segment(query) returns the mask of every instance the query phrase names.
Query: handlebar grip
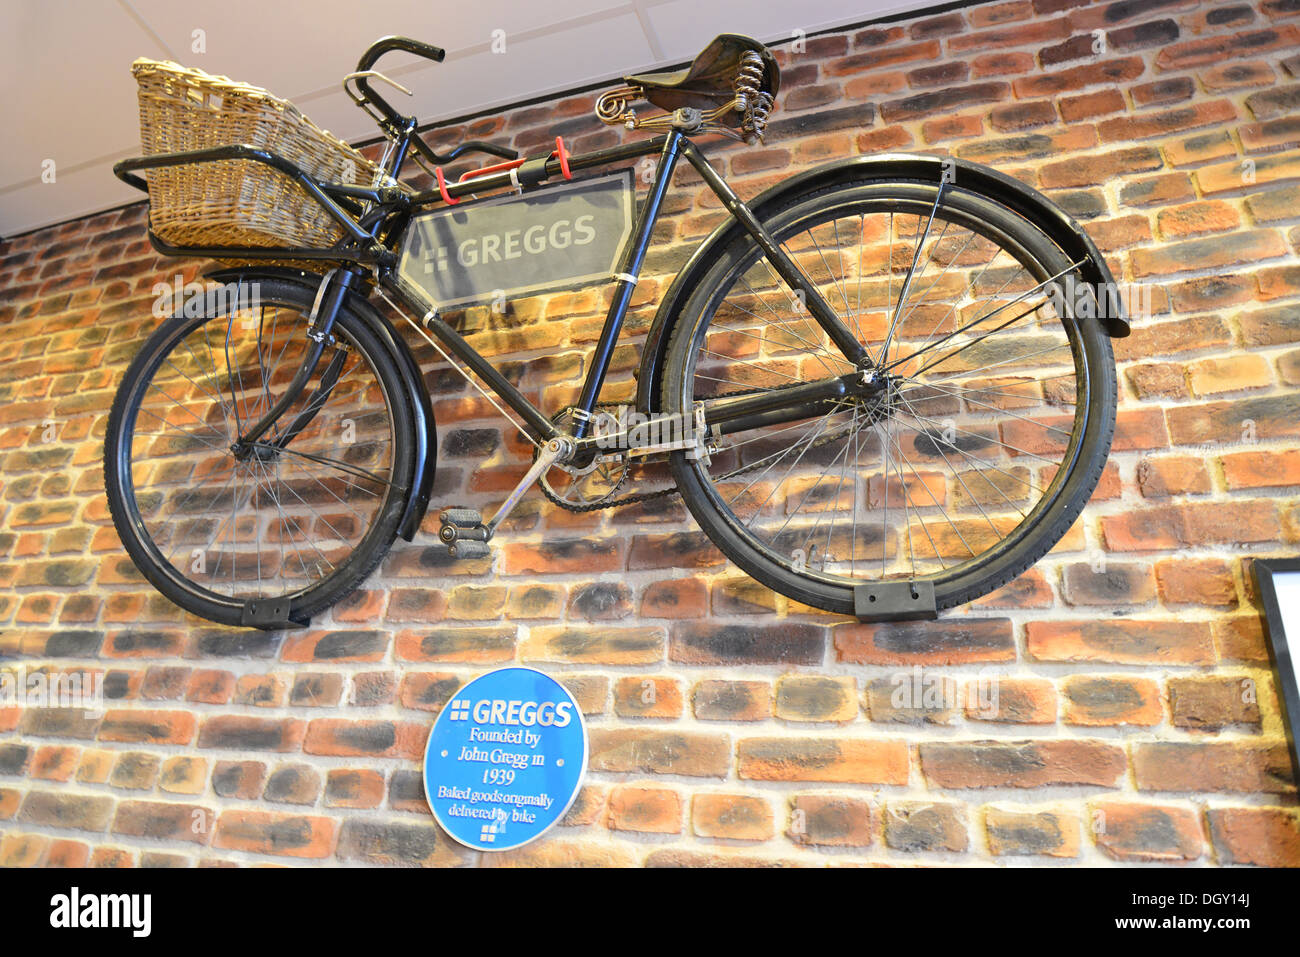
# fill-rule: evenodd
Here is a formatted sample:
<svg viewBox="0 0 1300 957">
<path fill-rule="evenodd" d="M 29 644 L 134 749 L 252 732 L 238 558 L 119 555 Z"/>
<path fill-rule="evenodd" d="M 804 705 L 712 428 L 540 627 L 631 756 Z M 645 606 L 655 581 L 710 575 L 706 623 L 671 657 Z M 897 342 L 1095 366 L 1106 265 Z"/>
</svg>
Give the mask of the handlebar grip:
<svg viewBox="0 0 1300 957">
<path fill-rule="evenodd" d="M 380 57 L 392 51 L 399 50 L 417 55 L 436 62 L 441 62 L 445 57 L 446 51 L 439 47 L 409 38 L 395 35 L 384 37 L 376 41 L 367 49 L 358 62 L 357 72 L 368 71 Z"/>
<path fill-rule="evenodd" d="M 480 152 L 513 161 L 519 157 L 519 153 L 515 150 L 481 141 L 475 140 L 462 143 L 446 154 L 446 161 L 450 162 L 467 152 Z"/>
</svg>

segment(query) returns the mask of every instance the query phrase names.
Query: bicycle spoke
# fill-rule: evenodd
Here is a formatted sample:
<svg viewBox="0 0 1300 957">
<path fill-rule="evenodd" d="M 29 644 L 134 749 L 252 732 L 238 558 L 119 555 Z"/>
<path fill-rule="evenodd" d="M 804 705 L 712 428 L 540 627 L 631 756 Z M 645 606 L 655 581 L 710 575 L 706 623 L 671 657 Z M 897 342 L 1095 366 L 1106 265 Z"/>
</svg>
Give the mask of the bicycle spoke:
<svg viewBox="0 0 1300 957">
<path fill-rule="evenodd" d="M 793 222 L 778 244 L 843 311 L 842 319 L 871 352 L 877 363 L 871 391 L 853 392 L 807 420 L 748 426 L 727 438 L 712 462 L 694 466 L 718 491 L 718 507 L 730 510 L 742 539 L 801 577 L 829 581 L 915 580 L 967 574 L 984 553 L 1034 517 L 1060 484 L 1037 480 L 1042 469 L 1061 469 L 1077 436 L 1079 392 L 1064 377 L 1078 375 L 1069 326 L 1051 311 L 1050 285 L 1082 264 L 1058 259 L 1048 269 L 1025 258 L 1022 246 L 1005 244 L 980 218 L 955 219 L 949 212 L 950 192 L 945 188 L 905 204 L 861 202 L 878 213 L 835 207 L 822 219 Z M 739 387 L 745 395 L 781 389 L 791 379 L 789 365 L 772 365 L 767 355 L 796 358 L 801 377 L 813 366 L 843 369 L 843 358 L 828 364 L 825 337 L 780 312 L 783 283 L 764 259 L 738 258 L 707 328 L 710 333 L 737 332 L 733 351 L 701 338 L 686 403 Z"/>
<path fill-rule="evenodd" d="M 916 243 L 912 262 L 906 275 L 900 293 L 898 303 L 894 309 L 893 318 L 889 327 L 882 352 L 882 358 L 887 357 L 889 346 L 894 334 L 900 314 L 907 301 L 917 264 L 920 258 L 922 249 L 929 234 L 942 199 L 945 183 L 941 181 L 937 190 L 935 200 L 925 227 L 924 234 L 920 235 Z M 920 226 L 918 217 L 918 234 L 920 234 Z"/>
<path fill-rule="evenodd" d="M 156 358 L 153 374 L 142 382 L 132 421 L 141 425 L 130 430 L 128 465 L 132 495 L 148 517 L 140 522 L 140 534 L 158 547 L 157 557 L 201 593 L 233 600 L 299 594 L 325 584 L 383 516 L 392 516 L 392 496 L 406 493 L 395 484 L 396 438 L 388 392 L 381 390 L 377 408 L 372 390 L 381 384 L 375 367 L 344 326 L 338 326 L 338 349 L 348 354 L 327 392 L 320 386 L 323 369 L 314 373 L 299 401 L 237 462 L 232 453 L 230 429 L 241 429 L 273 408 L 284 368 L 302 354 L 301 312 L 265 303 L 248 316 L 229 311 L 192 320 Z M 292 447 L 280 448 L 274 443 L 294 421 L 299 423 Z M 353 423 L 354 433 L 341 443 L 335 430 L 343 422 Z M 226 367 L 215 361 L 219 349 Z"/>
<path fill-rule="evenodd" d="M 885 371 L 943 344 L 962 332 L 980 324 L 1005 309 L 1015 305 L 1072 270 L 1081 265 L 1082 260 L 1067 267 L 1048 279 L 1041 282 L 1032 289 L 1022 294 L 1011 301 L 986 314 L 929 345 L 884 367 Z"/>
</svg>

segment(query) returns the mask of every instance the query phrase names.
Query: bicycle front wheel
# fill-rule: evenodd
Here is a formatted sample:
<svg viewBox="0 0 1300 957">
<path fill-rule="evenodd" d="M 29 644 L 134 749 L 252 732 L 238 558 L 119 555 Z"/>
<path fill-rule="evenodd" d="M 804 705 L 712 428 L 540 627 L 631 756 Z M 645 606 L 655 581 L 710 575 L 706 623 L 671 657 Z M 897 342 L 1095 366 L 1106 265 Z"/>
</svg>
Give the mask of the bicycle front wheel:
<svg viewBox="0 0 1300 957">
<path fill-rule="evenodd" d="M 937 609 L 970 601 L 1017 577 L 1061 539 L 1088 500 L 1104 467 L 1114 429 L 1116 392 L 1113 353 L 1099 321 L 1077 318 L 1071 295 L 1086 263 L 1072 261 L 1033 224 L 995 201 L 958 186 L 900 180 L 859 182 L 806 191 L 767 216 L 763 224 L 867 350 L 878 383 L 874 391 L 723 427 L 708 458 L 673 452 L 671 469 L 690 511 L 715 544 L 742 569 L 778 592 L 812 606 L 853 615 L 859 587 L 899 581 L 932 584 Z M 681 414 L 723 396 L 747 395 L 861 373 L 832 342 L 746 233 L 733 240 L 691 293 L 673 328 L 660 388 L 663 411 Z"/>
<path fill-rule="evenodd" d="M 108 505 L 123 545 L 142 574 L 168 598 L 190 612 L 223 624 L 274 627 L 303 621 L 350 593 L 382 558 L 395 537 L 414 467 L 409 400 L 393 359 L 361 319 L 344 306 L 339 313 L 332 336 L 303 392 L 253 448 L 236 453 L 237 440 L 273 406 L 297 371 L 310 342 L 306 334 L 313 303 L 310 292 L 294 284 L 262 280 L 253 304 L 214 296 L 192 315 L 169 318 L 150 336 L 127 370 L 108 419 L 104 464 Z"/>
</svg>

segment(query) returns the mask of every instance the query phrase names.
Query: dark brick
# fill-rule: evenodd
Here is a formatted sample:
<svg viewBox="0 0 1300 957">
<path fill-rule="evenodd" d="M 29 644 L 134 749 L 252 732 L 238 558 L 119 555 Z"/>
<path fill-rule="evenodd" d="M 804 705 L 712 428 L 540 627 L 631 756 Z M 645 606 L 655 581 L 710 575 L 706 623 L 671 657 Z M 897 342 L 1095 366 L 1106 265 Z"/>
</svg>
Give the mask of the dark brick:
<svg viewBox="0 0 1300 957">
<path fill-rule="evenodd" d="M 788 623 L 760 626 L 715 624 L 705 621 L 684 623 L 674 626 L 670 640 L 669 659 L 688 664 L 793 664 L 816 665 L 823 661 L 825 653 L 825 629 L 819 625 Z"/>
<path fill-rule="evenodd" d="M 911 121 L 938 113 L 950 113 L 975 105 L 1002 101 L 1009 95 L 1009 85 L 1004 82 L 996 81 L 949 88 L 889 101 L 881 104 L 881 116 L 887 123 Z"/>
<path fill-rule="evenodd" d="M 970 847 L 965 810 L 963 805 L 931 802 L 891 802 L 887 805 L 883 820 L 885 842 L 889 847 L 906 852 L 931 851 L 964 852 Z"/>
</svg>

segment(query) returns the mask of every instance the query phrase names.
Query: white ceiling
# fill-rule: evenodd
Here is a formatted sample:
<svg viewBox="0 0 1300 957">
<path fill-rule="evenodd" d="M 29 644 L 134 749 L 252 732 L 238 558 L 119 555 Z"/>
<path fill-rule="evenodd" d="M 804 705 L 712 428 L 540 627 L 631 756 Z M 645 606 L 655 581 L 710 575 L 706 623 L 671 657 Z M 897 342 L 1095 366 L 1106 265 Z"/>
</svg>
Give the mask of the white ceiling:
<svg viewBox="0 0 1300 957">
<path fill-rule="evenodd" d="M 317 123 L 351 142 L 375 137 L 375 125 L 344 96 L 339 84 L 369 43 L 387 33 L 409 36 L 447 48 L 447 60 L 437 65 L 403 54 L 389 54 L 378 66 L 416 93 L 399 107 L 430 123 L 689 60 L 716 34 L 735 31 L 771 43 L 790 38 L 795 29 L 807 33 L 934 5 L 932 0 L 619 0 L 206 0 L 7 0 L 0 7 L 0 120 L 7 144 L 0 152 L 0 238 L 137 200 L 140 195 L 111 176 L 113 162 L 139 153 L 137 105 L 129 64 L 138 56 L 170 60 L 264 87 L 293 101 Z M 506 53 L 491 52 L 495 30 L 505 30 Z M 55 182 L 41 182 L 44 161 L 54 160 Z M 197 30 L 203 30 L 206 52 L 192 51 Z"/>
</svg>

